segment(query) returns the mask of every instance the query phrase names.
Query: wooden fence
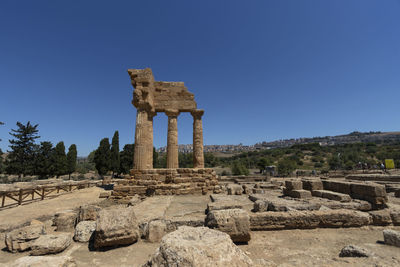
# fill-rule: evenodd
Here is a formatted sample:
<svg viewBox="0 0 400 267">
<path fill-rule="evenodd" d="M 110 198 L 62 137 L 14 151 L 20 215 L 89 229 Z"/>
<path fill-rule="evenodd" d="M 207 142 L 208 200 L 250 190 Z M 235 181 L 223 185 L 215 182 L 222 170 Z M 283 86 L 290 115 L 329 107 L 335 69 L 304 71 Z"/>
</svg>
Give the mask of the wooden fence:
<svg viewBox="0 0 400 267">
<path fill-rule="evenodd" d="M 89 187 L 102 185 L 102 181 L 88 181 L 68 181 L 60 183 L 54 184 L 35 185 L 27 186 L 23 188 L 12 188 L 0 190 L 1 208 L 17 204 L 17 205 L 21 205 L 25 202 L 35 200 L 43 200 L 47 197 L 53 196 L 53 197 L 57 195 L 61 192 L 69 192 Z M 13 202 L 6 205 L 6 199 L 13 201 Z"/>
</svg>

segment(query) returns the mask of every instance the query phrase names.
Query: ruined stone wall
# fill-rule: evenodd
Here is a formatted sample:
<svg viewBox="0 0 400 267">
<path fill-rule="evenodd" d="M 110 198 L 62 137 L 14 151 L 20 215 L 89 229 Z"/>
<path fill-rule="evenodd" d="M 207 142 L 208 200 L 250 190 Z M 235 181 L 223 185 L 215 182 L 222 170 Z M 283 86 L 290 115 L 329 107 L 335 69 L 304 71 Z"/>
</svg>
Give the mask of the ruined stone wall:
<svg viewBox="0 0 400 267">
<path fill-rule="evenodd" d="M 169 195 L 192 194 L 204 194 L 208 192 L 215 192 L 219 190 L 217 176 L 214 170 L 210 168 L 190 169 L 192 168 L 180 168 L 178 169 L 163 169 L 141 170 L 132 170 L 131 173 L 132 179 L 118 182 L 120 183 L 114 186 L 113 196 L 121 198 L 136 195 L 134 194 L 145 195 Z"/>
</svg>

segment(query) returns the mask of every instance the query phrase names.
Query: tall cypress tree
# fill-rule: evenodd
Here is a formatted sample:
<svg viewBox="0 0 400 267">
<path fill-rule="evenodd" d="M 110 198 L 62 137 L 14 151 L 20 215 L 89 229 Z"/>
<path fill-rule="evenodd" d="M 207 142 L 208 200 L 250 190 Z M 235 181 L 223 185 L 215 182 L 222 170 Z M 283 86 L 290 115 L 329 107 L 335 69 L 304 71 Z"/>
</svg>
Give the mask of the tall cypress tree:
<svg viewBox="0 0 400 267">
<path fill-rule="evenodd" d="M 35 174 L 39 176 L 44 178 L 53 175 L 53 156 L 54 150 L 53 145 L 51 142 L 45 141 L 40 143 L 40 147 L 39 147 L 35 157 Z"/>
<path fill-rule="evenodd" d="M 95 166 L 100 176 L 103 177 L 110 169 L 110 156 L 111 156 L 109 140 L 108 138 L 105 138 L 100 141 L 100 144 L 97 150 L 96 150 L 94 158 Z"/>
<path fill-rule="evenodd" d="M 75 144 L 73 144 L 69 147 L 67 155 L 67 172 L 69 175 L 69 179 L 71 179 L 71 174 L 76 170 L 77 152 L 77 148 Z"/>
<path fill-rule="evenodd" d="M 131 168 L 132 169 L 133 168 L 133 164 L 134 148 L 134 144 L 126 144 L 123 149 L 120 153 L 120 168 L 119 172 L 124 174 L 128 174 Z"/>
<path fill-rule="evenodd" d="M 16 174 L 20 177 L 29 174 L 33 174 L 35 162 L 34 161 L 35 151 L 36 147 L 35 140 L 41 137 L 38 134 L 38 124 L 32 125 L 29 120 L 28 123 L 25 125 L 19 122 L 15 124 L 19 127 L 15 131 L 13 128 L 9 134 L 16 139 L 9 140 L 11 150 L 7 157 L 7 167 L 6 171 L 10 174 Z"/>
<path fill-rule="evenodd" d="M 65 151 L 65 146 L 63 142 L 62 141 L 56 144 L 53 155 L 54 167 L 54 173 L 57 177 L 67 174 L 67 159 Z"/>
<path fill-rule="evenodd" d="M 112 139 L 111 152 L 110 158 L 111 162 L 111 167 L 110 165 L 113 178 L 116 173 L 118 175 L 120 167 L 120 163 L 119 144 L 119 134 L 116 130 Z"/>
</svg>

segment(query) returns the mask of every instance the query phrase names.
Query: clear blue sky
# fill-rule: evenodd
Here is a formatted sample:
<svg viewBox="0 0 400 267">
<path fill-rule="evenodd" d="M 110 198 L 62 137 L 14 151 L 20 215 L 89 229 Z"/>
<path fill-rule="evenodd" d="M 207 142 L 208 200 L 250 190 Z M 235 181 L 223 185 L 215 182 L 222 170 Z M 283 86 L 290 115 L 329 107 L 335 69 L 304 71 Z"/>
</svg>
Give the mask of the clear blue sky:
<svg viewBox="0 0 400 267">
<path fill-rule="evenodd" d="M 29 1 L 1 0 L 0 7 L 0 120 L 7 124 L 0 127 L 0 148 L 4 151 L 8 149 L 9 132 L 17 121 L 38 123 L 41 140 L 64 141 L 67 147 L 73 143 L 77 144 L 79 156 L 86 155 L 97 147 L 101 137 L 111 137 L 116 129 L 120 134 L 120 146 L 134 141 L 135 109 L 131 104 L 133 90 L 126 69 L 151 67 L 157 81 L 184 81 L 189 90 L 194 93 L 199 108 L 206 109 L 203 119 L 205 144 L 248 144 L 279 139 L 332 135 L 357 131 L 399 131 L 400 105 L 400 0 L 346 0 L 324 1 L 293 0 L 211 1 L 164 0 L 156 1 Z M 154 121 L 154 142 L 156 147 L 166 145 L 167 123 L 165 114 L 158 114 Z M 189 114 L 179 116 L 179 144 L 192 143 L 192 120 Z"/>
</svg>

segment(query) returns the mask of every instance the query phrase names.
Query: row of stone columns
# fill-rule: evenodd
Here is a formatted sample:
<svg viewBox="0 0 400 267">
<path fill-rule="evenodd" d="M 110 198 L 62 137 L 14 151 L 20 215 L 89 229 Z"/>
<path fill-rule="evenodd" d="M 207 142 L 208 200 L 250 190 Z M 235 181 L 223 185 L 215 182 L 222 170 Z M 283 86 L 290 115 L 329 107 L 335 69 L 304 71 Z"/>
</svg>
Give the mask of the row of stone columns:
<svg viewBox="0 0 400 267">
<path fill-rule="evenodd" d="M 137 112 L 135 136 L 134 167 L 134 169 L 140 170 L 145 169 L 153 169 L 153 118 L 156 114 L 142 109 L 138 109 Z M 177 110 L 168 110 L 165 112 L 168 117 L 167 155 L 167 168 L 173 169 L 175 168 L 179 168 L 178 154 L 178 137 L 177 118 L 180 112 Z M 204 110 L 195 110 L 191 112 L 193 119 L 193 160 L 194 168 L 204 168 L 203 138 L 202 117 Z"/>
</svg>

